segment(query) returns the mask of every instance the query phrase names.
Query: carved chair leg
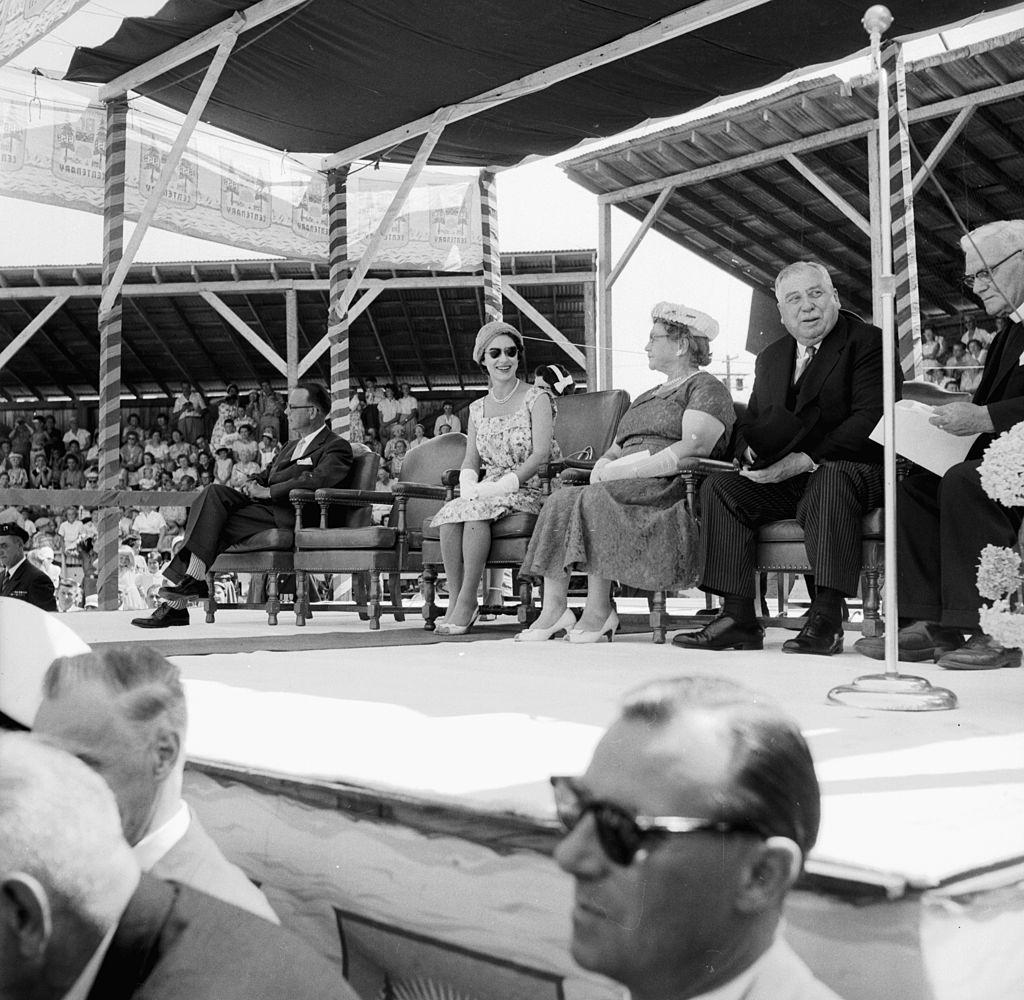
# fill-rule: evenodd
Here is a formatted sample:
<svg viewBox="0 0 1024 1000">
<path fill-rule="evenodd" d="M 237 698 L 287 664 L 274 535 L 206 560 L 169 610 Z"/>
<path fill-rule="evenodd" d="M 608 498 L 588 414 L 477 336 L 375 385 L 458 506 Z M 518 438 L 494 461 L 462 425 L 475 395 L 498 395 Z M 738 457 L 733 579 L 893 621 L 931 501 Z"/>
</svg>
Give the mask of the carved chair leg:
<svg viewBox="0 0 1024 1000">
<path fill-rule="evenodd" d="M 435 627 L 435 621 L 440 616 L 441 608 L 435 603 L 437 574 L 436 566 L 424 566 L 419 579 L 420 587 L 420 593 L 423 599 L 423 604 L 421 613 L 425 622 L 424 629 L 428 631 L 433 631 Z"/>
<path fill-rule="evenodd" d="M 296 580 L 296 590 L 294 606 L 295 618 L 295 623 L 297 626 L 304 627 L 306 623 L 306 618 L 305 613 L 307 597 L 307 575 L 305 570 L 296 570 L 295 578 Z"/>
<path fill-rule="evenodd" d="M 367 605 L 367 613 L 369 620 L 369 626 L 371 630 L 379 630 L 380 626 L 380 574 L 376 571 L 369 571 L 369 578 L 368 596 Z"/>
<path fill-rule="evenodd" d="M 370 585 L 369 580 L 372 575 L 363 571 L 352 573 L 352 592 L 354 603 L 356 604 L 360 620 L 365 621 L 369 618 L 367 607 L 369 600 Z"/>
<path fill-rule="evenodd" d="M 278 623 L 278 615 L 280 610 L 279 589 L 279 575 L 275 572 L 271 571 L 267 576 L 267 598 L 266 607 L 268 618 L 268 624 L 275 627 Z"/>
<path fill-rule="evenodd" d="M 863 613 L 862 634 L 866 636 L 875 637 L 883 634 L 883 625 L 880 615 L 880 571 L 876 568 L 864 568 L 863 573 Z"/>
<path fill-rule="evenodd" d="M 520 575 L 518 579 L 519 607 L 517 613 L 517 619 L 520 624 L 528 626 L 539 616 L 539 612 L 533 608 L 533 587 L 530 580 Z"/>
<path fill-rule="evenodd" d="M 651 594 L 649 599 L 650 615 L 650 623 L 652 630 L 652 641 L 657 644 L 664 644 L 666 640 L 666 591 L 658 590 Z"/>
<path fill-rule="evenodd" d="M 208 590 L 208 596 L 206 602 L 206 617 L 205 619 L 207 623 L 214 623 L 217 606 L 215 592 L 215 575 L 212 571 L 208 571 L 206 575 L 206 579 Z"/>
<path fill-rule="evenodd" d="M 393 617 L 396 622 L 404 622 L 405 616 L 403 608 L 401 586 L 401 577 L 399 573 L 392 573 L 388 575 L 388 583 L 391 600 Z"/>
</svg>

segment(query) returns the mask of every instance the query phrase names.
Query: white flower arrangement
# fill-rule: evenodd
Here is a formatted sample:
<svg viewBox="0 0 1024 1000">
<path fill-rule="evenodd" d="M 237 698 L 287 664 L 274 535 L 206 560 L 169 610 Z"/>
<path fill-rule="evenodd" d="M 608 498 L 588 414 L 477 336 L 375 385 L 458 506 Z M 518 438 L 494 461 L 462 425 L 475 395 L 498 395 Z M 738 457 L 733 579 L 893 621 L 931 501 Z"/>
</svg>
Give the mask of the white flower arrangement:
<svg viewBox="0 0 1024 1000">
<path fill-rule="evenodd" d="M 1024 580 L 1022 555 L 1024 543 L 1019 537 L 1016 549 L 989 545 L 982 550 L 978 566 L 977 584 L 980 595 L 991 600 L 992 604 L 983 604 L 980 610 L 980 625 L 984 632 L 1006 647 L 1024 647 Z M 1006 507 L 1024 506 L 1024 423 L 1020 423 L 1001 435 L 989 445 L 984 454 L 979 471 L 982 487 L 991 498 Z"/>
</svg>

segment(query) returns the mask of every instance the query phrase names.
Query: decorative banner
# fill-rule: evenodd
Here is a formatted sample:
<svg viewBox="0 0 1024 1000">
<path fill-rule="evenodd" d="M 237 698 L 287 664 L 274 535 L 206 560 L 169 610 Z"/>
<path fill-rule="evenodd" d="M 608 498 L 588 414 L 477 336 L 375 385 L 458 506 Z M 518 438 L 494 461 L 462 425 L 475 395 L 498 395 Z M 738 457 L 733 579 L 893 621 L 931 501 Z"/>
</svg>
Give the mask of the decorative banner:
<svg viewBox="0 0 1024 1000">
<path fill-rule="evenodd" d="M 0 0 L 0 67 L 19 53 L 40 39 L 89 1 L 87 0 Z"/>
<path fill-rule="evenodd" d="M 153 224 L 160 228 L 268 254 L 323 261 L 328 253 L 327 183 L 325 175 L 280 152 L 211 129 L 197 130 L 165 191 Z M 105 127 L 103 108 L 90 104 L 81 87 L 72 88 L 10 71 L 0 72 L 0 194 L 101 214 Z M 426 170 L 384 240 L 374 266 L 445 271 L 476 271 L 482 266 L 480 203 L 475 172 L 460 174 Z M 128 123 L 126 218 L 136 219 L 159 177 L 176 132 L 176 125 L 133 104 Z M 349 260 L 357 260 L 405 175 L 406 167 L 354 165 L 348 176 Z"/>
</svg>

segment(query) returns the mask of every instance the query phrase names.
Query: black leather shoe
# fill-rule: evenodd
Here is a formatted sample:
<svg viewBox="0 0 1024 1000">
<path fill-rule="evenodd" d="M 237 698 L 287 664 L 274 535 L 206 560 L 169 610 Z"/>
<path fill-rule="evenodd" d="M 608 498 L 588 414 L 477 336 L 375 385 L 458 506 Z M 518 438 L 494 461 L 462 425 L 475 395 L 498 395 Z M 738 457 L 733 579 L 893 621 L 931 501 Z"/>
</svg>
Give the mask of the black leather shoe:
<svg viewBox="0 0 1024 1000">
<path fill-rule="evenodd" d="M 755 622 L 749 625 L 739 623 L 733 617 L 723 614 L 698 631 L 681 633 L 673 637 L 673 645 L 683 648 L 701 650 L 763 650 L 764 630 Z"/>
<path fill-rule="evenodd" d="M 843 651 L 843 629 L 841 623 L 837 625 L 820 611 L 812 611 L 805 625 L 797 636 L 783 643 L 782 651 L 786 653 L 812 654 L 829 656 Z"/>
<path fill-rule="evenodd" d="M 186 608 L 179 609 L 173 608 L 168 603 L 161 603 L 156 609 L 151 616 L 144 618 L 137 618 L 132 620 L 131 624 L 141 628 L 163 628 L 175 626 L 189 626 L 189 614 Z"/>
<path fill-rule="evenodd" d="M 185 577 L 181 583 L 175 586 L 161 587 L 158 593 L 160 597 L 165 600 L 209 599 L 209 592 L 206 582 L 189 577 Z"/>
<path fill-rule="evenodd" d="M 937 659 L 938 666 L 946 669 L 965 670 L 977 670 L 996 669 L 1006 667 L 1016 668 L 1021 666 L 1022 652 L 1020 648 L 1008 648 L 999 644 L 991 637 L 983 633 L 973 635 L 962 648 L 948 652 Z"/>
<path fill-rule="evenodd" d="M 899 662 L 921 662 L 931 660 L 937 660 L 945 654 L 963 645 L 962 633 L 955 629 L 947 628 L 936 624 L 919 621 L 899 629 L 897 637 Z M 854 648 L 858 653 L 877 660 L 885 660 L 885 640 L 883 636 L 863 637 L 854 642 Z"/>
</svg>

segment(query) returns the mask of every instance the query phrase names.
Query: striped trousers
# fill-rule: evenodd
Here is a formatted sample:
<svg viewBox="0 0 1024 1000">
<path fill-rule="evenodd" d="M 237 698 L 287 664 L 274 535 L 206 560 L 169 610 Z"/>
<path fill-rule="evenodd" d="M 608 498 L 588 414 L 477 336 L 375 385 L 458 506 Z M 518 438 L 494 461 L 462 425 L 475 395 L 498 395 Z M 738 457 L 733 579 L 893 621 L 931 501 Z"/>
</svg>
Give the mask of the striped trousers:
<svg viewBox="0 0 1024 1000">
<path fill-rule="evenodd" d="M 806 548 L 816 585 L 832 588 L 852 597 L 858 591 L 862 558 L 861 519 L 867 511 L 882 504 L 884 492 L 882 466 L 845 461 L 826 462 L 814 472 L 772 484 L 757 484 L 735 473 L 720 473 L 707 476 L 700 489 L 700 547 L 703 569 L 700 588 L 711 593 L 752 599 L 755 595 L 755 563 L 757 530 L 761 525 L 794 517 L 804 530 Z"/>
</svg>

